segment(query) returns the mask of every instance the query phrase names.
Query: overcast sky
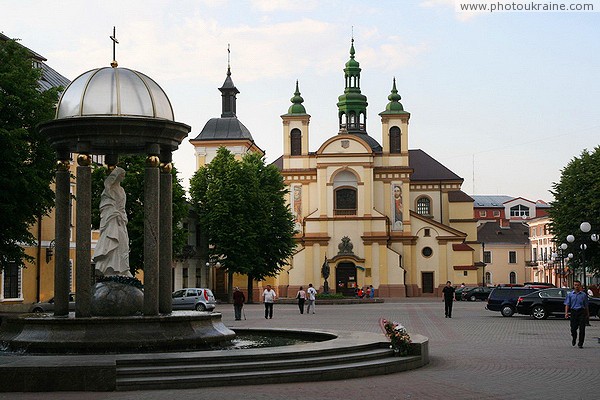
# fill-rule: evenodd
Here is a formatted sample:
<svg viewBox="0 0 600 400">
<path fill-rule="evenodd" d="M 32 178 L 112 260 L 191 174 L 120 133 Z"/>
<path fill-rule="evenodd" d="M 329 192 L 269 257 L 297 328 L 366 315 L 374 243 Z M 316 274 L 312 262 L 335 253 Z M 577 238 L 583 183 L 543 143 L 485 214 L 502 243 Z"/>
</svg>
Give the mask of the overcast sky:
<svg viewBox="0 0 600 400">
<path fill-rule="evenodd" d="M 560 170 L 574 157 L 600 144 L 600 12 L 566 12 L 544 13 L 525 12 L 468 14 L 456 12 L 453 0 L 407 1 L 298 0 L 68 1 L 0 0 L 0 31 L 47 58 L 49 65 L 71 80 L 88 70 L 109 65 L 112 58 L 111 30 L 117 26 L 117 58 L 119 66 L 137 70 L 151 76 L 162 86 L 172 102 L 176 120 L 193 126 L 189 138 L 195 138 L 209 119 L 221 115 L 220 87 L 226 76 L 228 43 L 231 47 L 232 78 L 238 89 L 237 114 L 271 162 L 282 154 L 282 127 L 280 115 L 286 113 L 298 78 L 305 107 L 310 116 L 310 151 L 316 150 L 326 139 L 338 133 L 336 101 L 344 89 L 343 69 L 348 57 L 353 25 L 357 61 L 361 67 L 361 90 L 368 98 L 367 131 L 381 143 L 381 127 L 378 113 L 384 110 L 394 77 L 405 109 L 411 113 L 409 138 L 410 148 L 424 150 L 464 179 L 463 190 L 469 194 L 500 194 L 551 201 L 550 186 L 560 179 Z M 174 156 L 185 188 L 195 169 L 194 149 L 186 139 Z"/>
</svg>

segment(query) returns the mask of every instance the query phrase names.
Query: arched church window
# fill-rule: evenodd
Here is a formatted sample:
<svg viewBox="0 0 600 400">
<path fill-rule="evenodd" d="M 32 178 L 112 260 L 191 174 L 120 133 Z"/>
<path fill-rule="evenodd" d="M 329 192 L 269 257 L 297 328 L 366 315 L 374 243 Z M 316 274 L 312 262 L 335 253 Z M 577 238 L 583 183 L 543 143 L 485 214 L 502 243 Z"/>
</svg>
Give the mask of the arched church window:
<svg viewBox="0 0 600 400">
<path fill-rule="evenodd" d="M 357 211 L 357 201 L 358 185 L 357 176 L 349 170 L 343 170 L 336 174 L 333 180 L 334 215 L 356 215 Z"/>
<path fill-rule="evenodd" d="M 335 203 L 334 206 L 334 215 L 356 215 L 357 207 L 357 191 L 355 188 L 345 187 L 342 187 L 335 189 L 334 194 Z"/>
<path fill-rule="evenodd" d="M 416 210 L 418 214 L 427 216 L 431 215 L 431 200 L 427 197 L 422 197 L 417 200 L 417 210 Z"/>
<path fill-rule="evenodd" d="M 392 126 L 389 131 L 390 147 L 390 153 L 397 154 L 401 153 L 400 130 L 400 128 L 396 126 Z"/>
<path fill-rule="evenodd" d="M 509 275 L 509 283 L 512 284 L 516 284 L 517 282 L 516 273 L 513 271 L 511 271 Z"/>
<path fill-rule="evenodd" d="M 291 154 L 292 156 L 296 156 L 301 155 L 302 151 L 302 145 L 301 140 L 302 142 L 301 132 L 298 128 L 293 128 L 290 134 L 291 138 Z"/>
</svg>

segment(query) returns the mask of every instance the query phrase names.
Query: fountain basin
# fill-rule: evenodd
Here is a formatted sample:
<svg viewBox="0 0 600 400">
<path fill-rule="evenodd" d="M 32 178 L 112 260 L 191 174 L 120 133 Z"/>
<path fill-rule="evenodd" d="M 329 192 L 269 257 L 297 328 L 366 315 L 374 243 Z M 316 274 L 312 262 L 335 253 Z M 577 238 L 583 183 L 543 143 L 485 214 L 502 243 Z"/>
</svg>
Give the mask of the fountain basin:
<svg viewBox="0 0 600 400">
<path fill-rule="evenodd" d="M 235 336 L 235 332 L 226 327 L 221 320 L 221 313 L 191 312 L 176 312 L 170 315 L 148 316 L 104 317 L 75 318 L 73 312 L 67 317 L 58 317 L 48 314 L 27 314 L 5 319 L 0 330 L 0 342 L 5 350 L 26 353 L 82 354 L 124 353 L 162 351 L 178 351 L 208 348 L 211 344 L 232 340 Z"/>
</svg>

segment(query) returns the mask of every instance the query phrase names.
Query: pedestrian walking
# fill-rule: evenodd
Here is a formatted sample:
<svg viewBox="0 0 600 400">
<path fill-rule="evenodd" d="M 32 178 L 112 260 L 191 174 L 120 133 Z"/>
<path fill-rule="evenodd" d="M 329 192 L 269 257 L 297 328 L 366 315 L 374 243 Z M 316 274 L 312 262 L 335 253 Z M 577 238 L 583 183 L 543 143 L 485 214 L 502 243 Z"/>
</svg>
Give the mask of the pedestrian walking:
<svg viewBox="0 0 600 400">
<path fill-rule="evenodd" d="M 371 284 L 370 287 L 370 298 L 373 299 L 375 294 L 375 291 L 373 286 Z"/>
<path fill-rule="evenodd" d="M 455 288 L 451 285 L 451 281 L 447 281 L 446 285 L 443 289 L 442 292 L 444 300 L 445 306 L 445 318 L 452 318 L 452 310 L 453 302 L 455 299 Z"/>
<path fill-rule="evenodd" d="M 245 297 L 244 292 L 240 291 L 239 287 L 235 287 L 234 290 L 233 296 L 234 308 L 235 320 L 241 320 L 242 310 L 244 304 L 246 300 Z"/>
<path fill-rule="evenodd" d="M 316 290 L 313 286 L 311 282 L 307 290 L 308 303 L 306 311 L 308 315 L 309 314 L 312 307 L 312 314 L 315 314 L 315 303 L 317 291 Z"/>
<path fill-rule="evenodd" d="M 579 348 L 583 348 L 585 337 L 586 322 L 589 318 L 589 300 L 587 294 L 582 289 L 581 282 L 578 280 L 574 280 L 574 291 L 567 294 L 566 298 L 564 302 L 565 306 L 565 317 L 566 319 L 570 318 L 570 327 L 572 339 L 572 347 L 577 343 Z M 579 331 L 579 339 L 578 336 L 578 329 Z"/>
<path fill-rule="evenodd" d="M 262 296 L 265 308 L 265 319 L 272 319 L 273 313 L 273 308 L 274 302 L 277 296 L 275 291 L 272 289 L 270 285 L 267 285 L 265 290 L 263 292 Z"/>
<path fill-rule="evenodd" d="M 296 298 L 298 301 L 298 306 L 300 311 L 300 315 L 304 313 L 304 307 L 306 299 L 306 292 L 303 288 L 301 285 L 297 293 Z"/>
</svg>

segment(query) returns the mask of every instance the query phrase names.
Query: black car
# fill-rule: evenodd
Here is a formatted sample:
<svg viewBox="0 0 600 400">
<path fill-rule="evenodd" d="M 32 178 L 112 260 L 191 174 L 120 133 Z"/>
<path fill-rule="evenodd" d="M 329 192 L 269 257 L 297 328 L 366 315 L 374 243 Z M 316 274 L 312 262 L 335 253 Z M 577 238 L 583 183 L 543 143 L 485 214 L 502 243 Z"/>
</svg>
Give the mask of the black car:
<svg viewBox="0 0 600 400">
<path fill-rule="evenodd" d="M 478 287 L 463 291 L 462 292 L 462 299 L 470 301 L 483 300 L 487 300 L 493 288 L 487 287 Z"/>
<path fill-rule="evenodd" d="M 535 292 L 518 298 L 516 309 L 519 314 L 531 315 L 534 318 L 539 320 L 546 319 L 550 315 L 564 316 L 564 312 L 565 308 L 564 303 L 567 294 L 572 289 L 560 288 L 550 288 L 541 290 Z M 590 317 L 597 316 L 600 318 L 600 299 L 596 298 L 590 297 L 589 302 Z"/>
<path fill-rule="evenodd" d="M 457 287 L 455 291 L 455 300 L 459 301 L 463 300 L 462 293 L 472 289 L 471 287 Z"/>
<path fill-rule="evenodd" d="M 500 311 L 503 317 L 511 317 L 516 311 L 516 306 L 518 298 L 529 294 L 538 291 L 539 289 L 523 287 L 514 287 L 506 286 L 502 287 L 498 286 L 493 289 L 488 298 L 486 309 L 492 311 Z"/>
</svg>

